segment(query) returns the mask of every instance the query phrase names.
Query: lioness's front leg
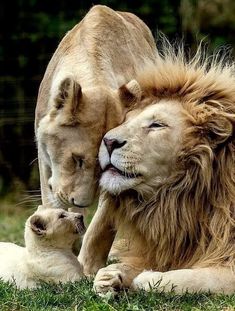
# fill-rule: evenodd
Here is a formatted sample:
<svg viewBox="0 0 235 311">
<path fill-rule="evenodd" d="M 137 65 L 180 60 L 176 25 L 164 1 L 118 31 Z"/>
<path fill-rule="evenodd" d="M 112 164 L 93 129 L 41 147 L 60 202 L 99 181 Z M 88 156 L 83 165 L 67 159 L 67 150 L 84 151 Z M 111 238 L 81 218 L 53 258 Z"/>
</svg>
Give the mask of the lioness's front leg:
<svg viewBox="0 0 235 311">
<path fill-rule="evenodd" d="M 41 198 L 42 204 L 46 207 L 53 207 L 53 201 L 51 193 L 51 191 L 48 184 L 48 180 L 50 176 L 49 167 L 43 163 L 42 157 L 39 151 L 38 155 L 40 179 Z"/>
<path fill-rule="evenodd" d="M 89 275 L 94 274 L 101 268 L 105 266 L 107 258 L 116 234 L 116 231 L 114 227 L 113 222 L 111 219 L 110 210 L 112 208 L 107 200 L 105 200 L 104 195 L 100 194 L 99 204 L 97 210 L 90 224 L 84 237 L 81 249 L 78 258 L 79 262 L 82 264 L 84 271 L 83 271 L 85 275 Z"/>
<path fill-rule="evenodd" d="M 173 291 L 177 293 L 191 292 L 192 293 L 203 291 L 204 292 L 219 293 L 230 294 L 235 293 L 235 275 L 231 268 L 210 267 L 212 268 L 206 268 L 184 269 L 170 271 L 161 273 L 163 272 L 146 271 L 140 274 L 134 279 L 132 284 L 132 288 L 136 290 L 141 288 L 148 291 L 153 289 L 166 292 Z"/>
<path fill-rule="evenodd" d="M 95 278 L 94 283 L 94 289 L 98 294 L 103 295 L 109 292 L 116 294 L 115 293 L 124 288 L 128 288 L 131 286 L 133 279 L 144 269 L 142 269 L 138 267 L 123 263 L 120 263 L 116 264 L 112 264 L 106 267 L 99 270 Z"/>
</svg>

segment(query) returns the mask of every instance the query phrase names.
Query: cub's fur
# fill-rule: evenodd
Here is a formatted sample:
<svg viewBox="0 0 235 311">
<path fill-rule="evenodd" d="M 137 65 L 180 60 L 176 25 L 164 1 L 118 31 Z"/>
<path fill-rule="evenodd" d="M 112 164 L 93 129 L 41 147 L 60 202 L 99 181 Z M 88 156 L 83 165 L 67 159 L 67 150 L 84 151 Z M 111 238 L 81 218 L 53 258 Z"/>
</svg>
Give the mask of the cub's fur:
<svg viewBox="0 0 235 311">
<path fill-rule="evenodd" d="M 21 247 L 15 244 L 2 242 L 0 244 L 0 278 L 4 281 L 8 281 L 14 283 L 19 289 L 28 288 L 34 288 L 38 286 L 40 281 L 56 283 L 62 283 L 79 280 L 83 274 L 82 269 L 76 257 L 72 252 L 72 245 L 79 236 L 84 233 L 85 229 L 82 218 L 83 216 L 77 213 L 67 212 L 61 209 L 44 209 L 41 207 L 26 221 L 25 228 L 25 247 Z"/>
</svg>

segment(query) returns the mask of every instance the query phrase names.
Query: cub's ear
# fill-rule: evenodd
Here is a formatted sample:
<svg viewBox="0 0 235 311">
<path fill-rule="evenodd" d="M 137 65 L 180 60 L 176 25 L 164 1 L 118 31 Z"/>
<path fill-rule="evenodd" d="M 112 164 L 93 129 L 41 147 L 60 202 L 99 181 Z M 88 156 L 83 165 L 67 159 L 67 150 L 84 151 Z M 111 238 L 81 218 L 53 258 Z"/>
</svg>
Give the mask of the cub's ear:
<svg viewBox="0 0 235 311">
<path fill-rule="evenodd" d="M 57 112 L 62 114 L 64 118 L 68 120 L 68 122 L 73 120 L 76 116 L 78 109 L 79 103 L 82 97 L 82 90 L 80 84 L 75 81 L 72 77 L 67 77 L 61 81 L 58 86 L 55 97 L 54 98 L 54 107 L 56 108 Z"/>
<path fill-rule="evenodd" d="M 40 236 L 44 236 L 46 233 L 46 225 L 44 221 L 41 216 L 36 215 L 32 215 L 34 216 L 31 216 L 30 220 L 30 224 L 31 230 L 35 233 Z"/>
<path fill-rule="evenodd" d="M 135 80 L 131 80 L 130 82 L 120 87 L 118 93 L 119 91 L 119 97 L 124 106 L 127 108 L 131 107 L 133 105 L 139 101 L 140 101 L 142 93 L 141 87 L 140 87 L 139 83 Z"/>
</svg>

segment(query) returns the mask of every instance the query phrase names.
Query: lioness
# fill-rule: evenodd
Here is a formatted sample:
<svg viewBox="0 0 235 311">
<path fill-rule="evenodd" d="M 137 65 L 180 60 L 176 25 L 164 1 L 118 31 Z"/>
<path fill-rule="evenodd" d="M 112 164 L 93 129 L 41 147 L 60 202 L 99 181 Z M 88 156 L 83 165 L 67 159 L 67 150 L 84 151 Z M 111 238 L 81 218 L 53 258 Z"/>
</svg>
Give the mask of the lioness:
<svg viewBox="0 0 235 311">
<path fill-rule="evenodd" d="M 187 61 L 180 49 L 176 54 L 169 44 L 157 59 L 156 68 L 147 68 L 137 79 L 141 94 L 134 110 L 128 113 L 124 123 L 106 134 L 102 143 L 99 156 L 103 172 L 100 182 L 103 193 L 98 209 L 83 240 L 83 244 L 79 258 L 87 274 L 92 273 L 99 268 L 104 266 L 110 246 L 115 235 L 112 228 L 121 229 L 130 240 L 131 248 L 119 264 L 113 264 L 99 270 L 94 281 L 95 290 L 101 294 L 127 287 L 169 291 L 173 290 L 178 293 L 201 291 L 230 294 L 235 292 L 235 211 L 234 207 L 235 197 L 235 177 L 234 173 L 235 161 L 235 64 L 227 61 L 225 55 L 220 62 L 218 55 L 208 58 L 199 50 L 194 58 Z"/>
<path fill-rule="evenodd" d="M 83 222 L 83 216 L 78 213 L 67 212 L 62 209 L 47 209 L 41 207 L 26 221 L 25 228 L 25 243 L 26 247 L 21 247 L 15 244 L 11 243 L 0 242 L 0 279 L 14 283 L 19 289 L 28 288 L 34 288 L 38 286 L 40 281 L 56 283 L 63 283 L 71 281 L 78 281 L 83 274 L 81 266 L 77 260 L 76 256 L 72 252 L 72 245 L 85 230 Z"/>
<path fill-rule="evenodd" d="M 39 90 L 35 121 L 35 130 L 37 139 L 42 201 L 44 205 L 64 208 L 69 207 L 86 207 L 92 203 L 96 191 L 98 168 L 97 158 L 98 150 L 102 137 L 108 130 L 121 123 L 125 112 L 135 99 L 135 83 L 123 86 L 146 62 L 155 62 L 156 48 L 154 40 L 149 29 L 139 18 L 132 14 L 123 12 L 116 12 L 105 6 L 97 5 L 92 8 L 80 23 L 76 26 L 64 37 L 49 64 Z"/>
</svg>

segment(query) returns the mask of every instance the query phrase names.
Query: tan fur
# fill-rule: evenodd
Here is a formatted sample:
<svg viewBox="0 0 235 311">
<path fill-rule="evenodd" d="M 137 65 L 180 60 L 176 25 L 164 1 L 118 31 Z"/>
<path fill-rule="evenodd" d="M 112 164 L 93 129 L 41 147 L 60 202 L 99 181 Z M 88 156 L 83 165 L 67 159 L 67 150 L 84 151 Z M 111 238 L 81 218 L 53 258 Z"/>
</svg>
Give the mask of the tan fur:
<svg viewBox="0 0 235 311">
<path fill-rule="evenodd" d="M 154 40 L 148 27 L 137 17 L 131 13 L 116 12 L 105 6 L 97 5 L 92 8 L 80 23 L 76 26 L 64 37 L 48 65 L 44 78 L 40 86 L 35 117 L 35 129 L 38 146 L 38 153 L 42 198 L 43 203 L 47 205 L 65 208 L 70 206 L 86 207 L 92 203 L 97 186 L 98 165 L 97 160 L 98 148 L 103 135 L 110 129 L 122 122 L 124 113 L 130 106 L 136 90 L 127 90 L 127 97 L 125 102 L 121 100 L 123 91 L 118 89 L 134 75 L 147 62 L 153 62 L 156 54 L 156 48 Z"/>
<path fill-rule="evenodd" d="M 235 293 L 235 248 L 234 244 L 235 232 L 235 179 L 234 175 L 235 155 L 234 147 L 235 137 L 234 129 L 235 121 L 235 85 L 234 64 L 224 59 L 219 61 L 217 55 L 210 59 L 205 56 L 200 48 L 192 61 L 186 61 L 181 50 L 176 53 L 168 43 L 163 53 L 157 60 L 156 68 L 148 68 L 137 79 L 142 89 L 142 100 L 128 116 L 125 123 L 106 134 L 104 138 L 127 142 L 121 148 L 115 149 L 110 157 L 104 144 L 101 145 L 100 156 L 101 165 L 104 170 L 101 180 L 101 185 L 105 190 L 97 212 L 89 228 L 79 257 L 84 266 L 85 273 L 94 272 L 94 267 L 99 268 L 103 265 L 106 254 L 102 249 L 102 245 L 94 246 L 104 233 L 98 221 L 99 214 L 106 215 L 109 220 L 101 219 L 105 223 L 104 230 L 113 226 L 125 232 L 132 244 L 131 251 L 123 257 L 123 264 L 109 266 L 100 270 L 95 279 L 95 289 L 102 293 L 119 287 L 130 286 L 134 277 L 144 270 L 154 270 L 139 275 L 132 285 L 136 289 L 140 287 L 149 290 L 150 286 L 162 284 L 161 289 L 168 291 L 175 286 L 175 292 L 192 291 L 204 291 Z M 135 178 L 124 177 L 106 168 L 109 162 L 127 175 L 135 173 Z M 92 256 L 93 248 L 100 253 L 100 260 L 96 255 L 96 263 L 92 267 L 92 260 L 86 260 Z M 151 128 L 153 122 L 158 122 L 159 127 Z M 92 224 L 94 220 L 95 229 Z"/>
</svg>

